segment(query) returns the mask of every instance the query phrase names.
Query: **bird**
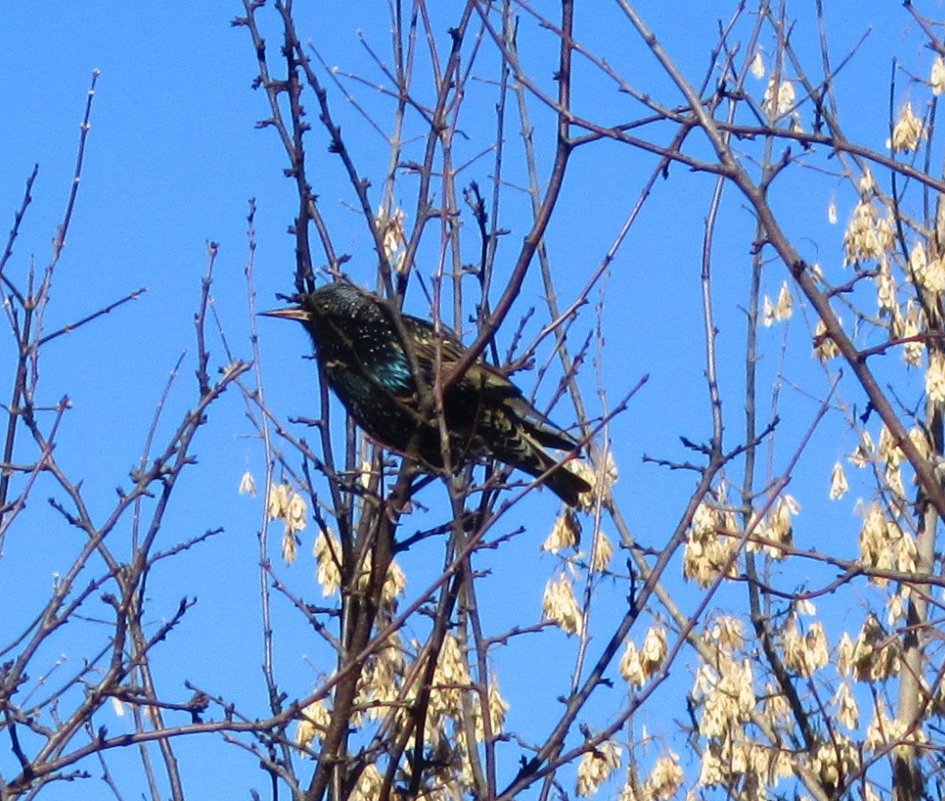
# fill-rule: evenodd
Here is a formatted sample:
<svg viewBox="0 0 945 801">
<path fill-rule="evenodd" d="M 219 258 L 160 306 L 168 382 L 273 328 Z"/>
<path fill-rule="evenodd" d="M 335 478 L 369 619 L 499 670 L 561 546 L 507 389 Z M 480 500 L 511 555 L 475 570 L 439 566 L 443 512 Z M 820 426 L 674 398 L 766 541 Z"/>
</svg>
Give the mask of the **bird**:
<svg viewBox="0 0 945 801">
<path fill-rule="evenodd" d="M 442 376 L 447 377 L 468 351 L 453 331 L 415 316 L 395 312 L 390 302 L 341 279 L 289 299 L 293 305 L 261 313 L 270 317 L 297 320 L 305 327 L 313 343 L 315 355 L 331 388 L 353 419 L 368 436 L 387 448 L 414 457 L 432 471 L 444 470 L 444 443 L 430 400 L 438 364 Z M 591 490 L 590 484 L 545 450 L 579 451 L 579 443 L 536 409 L 502 371 L 478 359 L 445 391 L 442 402 L 450 465 L 454 470 L 469 462 L 492 458 L 521 470 L 545 484 L 569 506 L 578 506 L 580 494 Z"/>
</svg>

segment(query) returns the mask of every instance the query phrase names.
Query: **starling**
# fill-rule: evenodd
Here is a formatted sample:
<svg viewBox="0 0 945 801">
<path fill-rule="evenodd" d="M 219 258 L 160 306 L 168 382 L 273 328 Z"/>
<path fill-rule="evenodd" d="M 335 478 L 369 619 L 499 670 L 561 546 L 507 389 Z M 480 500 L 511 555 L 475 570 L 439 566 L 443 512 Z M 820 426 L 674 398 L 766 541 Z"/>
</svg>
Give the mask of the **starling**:
<svg viewBox="0 0 945 801">
<path fill-rule="evenodd" d="M 412 364 L 416 365 L 427 394 L 433 390 L 437 360 L 445 377 L 467 351 L 453 332 L 407 314 L 400 314 L 406 349 L 389 302 L 347 283 L 336 282 L 297 297 L 297 305 L 271 311 L 264 315 L 301 321 L 313 340 L 315 353 L 331 387 L 356 422 L 371 438 L 391 449 L 414 456 L 434 470 L 443 468 L 443 450 L 439 427 L 432 412 L 425 412 Z M 482 361 L 475 361 L 461 378 L 444 393 L 443 410 L 452 467 L 480 458 L 494 458 L 543 480 L 567 505 L 576 506 L 579 494 L 592 489 L 586 481 L 565 468 L 543 448 L 573 451 L 579 444 L 535 409 L 505 375 Z"/>
</svg>

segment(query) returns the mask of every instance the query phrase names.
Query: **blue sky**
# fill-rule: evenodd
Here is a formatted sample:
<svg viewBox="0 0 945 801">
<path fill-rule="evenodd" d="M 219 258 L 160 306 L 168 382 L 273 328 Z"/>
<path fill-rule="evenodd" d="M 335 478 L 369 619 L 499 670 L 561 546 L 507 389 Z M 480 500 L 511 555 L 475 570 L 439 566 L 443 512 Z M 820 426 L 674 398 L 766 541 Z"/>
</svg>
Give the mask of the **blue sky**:
<svg viewBox="0 0 945 801">
<path fill-rule="evenodd" d="M 187 354 L 157 433 L 166 437 L 195 399 L 193 321 L 210 240 L 220 243 L 212 295 L 232 349 L 242 358 L 250 358 L 245 280 L 247 201 L 257 198 L 255 286 L 262 309 L 275 304 L 275 293 L 291 291 L 293 187 L 281 174 L 286 161 L 274 133 L 253 127 L 266 113 L 265 95 L 250 88 L 257 69 L 247 32 L 229 26 L 241 4 L 89 2 L 42 9 L 23 3 L 6 8 L 0 35 L 0 220 L 6 233 L 34 162 L 41 166 L 12 266 L 17 277 L 45 264 L 72 178 L 79 124 L 92 69 L 101 70 L 78 206 L 56 279 L 47 327 L 56 328 L 146 285 L 145 296 L 48 347 L 41 365 L 45 403 L 68 394 L 73 404 L 60 438 L 59 460 L 84 480 L 91 508 L 103 515 L 138 457 L 167 377 L 183 351 Z M 689 459 L 677 437 L 703 441 L 709 434 L 698 279 L 701 238 L 712 179 L 675 166 L 669 182 L 660 182 L 608 275 L 602 323 L 606 346 L 599 373 L 612 405 L 646 373 L 651 380 L 610 430 L 622 477 L 615 491 L 639 540 L 656 548 L 668 538 L 692 487 L 692 477 L 643 463 L 642 456 Z M 200 596 L 171 645 L 157 653 L 171 676 L 236 696 L 250 686 L 263 714 L 258 606 L 260 501 L 236 496 L 241 473 L 250 468 L 261 481 L 263 455 L 235 390 L 216 406 L 195 450 L 200 461 L 185 481 L 167 523 L 169 544 L 221 525 L 226 533 L 155 570 L 153 615 L 168 615 L 179 596 Z M 563 292 L 575 292 L 606 251 L 655 162 L 653 158 L 609 143 L 578 151 L 547 244 Z M 889 52 L 899 52 L 904 68 L 925 76 L 931 60 L 906 16 L 886 3 L 832 3 L 835 60 L 844 57 L 871 24 L 873 30 L 840 81 L 841 96 L 861 114 L 848 117 L 847 134 L 880 149 L 887 133 Z M 507 525 L 528 524 L 529 532 L 485 557 L 494 631 L 539 616 L 542 587 L 555 562 L 536 553 L 558 509 L 546 491 L 532 496 Z M 727 404 L 737 409 L 743 373 L 741 355 L 752 221 L 740 198 L 729 193 L 716 239 L 715 268 L 722 380 Z M 791 488 L 805 509 L 796 534 L 802 548 L 840 535 L 839 555 L 851 556 L 858 525 L 851 506 L 826 503 L 830 467 L 856 444 L 851 431 L 831 424 L 816 433 Z M 799 313 L 788 327 L 762 333 L 761 386 L 772 386 L 780 369 L 781 335 L 803 356 L 786 363 L 773 472 L 783 469 L 799 433 L 809 425 L 828 383 L 803 343 L 810 335 Z M 784 219 L 810 258 L 839 275 L 843 221 L 855 199 L 850 188 L 828 174 L 803 173 L 779 190 L 797 206 Z M 31 501 L 35 530 L 11 534 L 0 567 L 5 597 L 38 598 L 80 543 L 45 506 L 45 490 Z M 268 401 L 281 418 L 314 415 L 318 391 L 302 330 L 265 320 L 259 326 Z M 318 15 L 306 33 L 327 62 L 378 79 L 357 41 L 356 30 L 384 53 L 388 44 L 386 5 L 356 16 L 341 4 L 315 3 L 300 13 Z M 351 209 L 351 191 L 317 124 L 309 142 L 321 201 L 356 280 L 373 283 L 372 246 Z M 564 688 L 565 677 L 526 669 L 535 658 L 531 643 L 513 645 L 497 656 L 503 689 L 513 705 L 509 722 L 538 740 L 548 719 L 541 713 Z M 684 69 L 701 75 L 713 35 L 720 4 L 649 3 L 642 11 Z M 640 45 L 602 9 L 600 20 L 579 22 L 577 35 L 645 89 L 679 102 Z M 204 779 L 223 797 L 242 797 L 264 783 L 251 757 L 205 739 L 219 770 L 198 770 L 203 757 L 183 748 L 185 776 L 199 797 Z M 306 629 L 283 608 L 276 640 L 287 692 L 302 694 L 329 665 Z M 381 184 L 387 149 L 329 82 L 331 101 L 361 171 Z M 604 81 L 590 76 L 578 110 L 601 104 L 614 123 L 633 113 Z M 426 543 L 403 559 L 414 590 L 433 579 L 441 555 L 431 560 Z M 298 563 L 284 572 L 297 589 L 312 593 L 308 538 Z M 520 212 L 499 256 L 512 259 L 527 225 Z M 382 115 L 386 101 L 365 86 L 348 85 L 369 110 Z M 515 315 L 540 302 L 538 279 L 529 281 Z M 574 645 L 561 636 L 542 646 L 548 660 Z M 773 296 L 786 274 L 775 265 L 764 280 Z M 523 43 L 549 37 L 525 19 Z M 835 196 L 842 225 L 828 225 L 825 209 Z M 488 184 L 488 166 L 470 166 L 469 178 Z M 681 668 L 669 686 L 684 692 L 691 678 Z M 219 342 L 213 340 L 211 368 L 227 362 Z M 56 646 L 74 660 L 82 644 L 67 640 Z M 548 77 L 543 55 L 534 56 L 534 74 Z M 593 330 L 593 309 L 589 307 L 577 330 Z M 862 403 L 856 387 L 843 385 L 846 401 Z M 798 42 L 814 41 L 806 21 L 797 30 Z M 491 115 L 486 93 L 469 99 Z M 742 436 L 734 421 L 727 433 L 730 447 Z M 849 608 L 832 612 L 838 626 L 849 618 Z M 403 203 L 411 211 L 410 181 L 404 180 Z M 509 564 L 534 571 L 526 583 Z M 919 392 L 922 378 L 915 375 L 905 391 Z M 539 128 L 537 145 L 547 146 L 548 130 Z M 415 295 L 413 311 L 423 314 L 422 297 Z M 805 582 L 800 574 L 786 581 L 788 588 Z M 12 359 L 6 337 L 0 361 Z M 624 589 L 608 587 L 618 605 Z M 12 632 L 0 621 L 0 642 Z M 606 698 L 595 713 L 607 717 Z M 669 723 L 659 734 L 676 736 Z"/>
</svg>

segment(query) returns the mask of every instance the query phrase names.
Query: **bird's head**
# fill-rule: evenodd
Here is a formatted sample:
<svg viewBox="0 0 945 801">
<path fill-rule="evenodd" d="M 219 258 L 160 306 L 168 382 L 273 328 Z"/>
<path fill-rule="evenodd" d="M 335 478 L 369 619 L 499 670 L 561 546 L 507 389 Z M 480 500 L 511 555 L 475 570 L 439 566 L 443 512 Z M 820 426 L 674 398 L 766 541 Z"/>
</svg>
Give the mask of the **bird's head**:
<svg viewBox="0 0 945 801">
<path fill-rule="evenodd" d="M 364 306 L 366 298 L 372 297 L 350 284 L 338 281 L 327 284 L 310 293 L 303 293 L 289 298 L 291 305 L 282 308 L 261 312 L 260 315 L 277 318 L 297 320 L 307 326 L 318 325 L 320 321 L 327 319 L 347 319 L 355 315 L 358 309 Z"/>
</svg>

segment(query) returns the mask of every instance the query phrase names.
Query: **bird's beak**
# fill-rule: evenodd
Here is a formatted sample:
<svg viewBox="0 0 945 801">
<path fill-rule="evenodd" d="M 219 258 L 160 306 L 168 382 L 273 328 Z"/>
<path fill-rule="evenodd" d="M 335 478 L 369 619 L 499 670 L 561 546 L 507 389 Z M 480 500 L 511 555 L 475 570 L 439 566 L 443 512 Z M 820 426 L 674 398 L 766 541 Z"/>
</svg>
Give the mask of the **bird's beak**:
<svg viewBox="0 0 945 801">
<path fill-rule="evenodd" d="M 277 318 L 298 320 L 304 322 L 310 318 L 310 314 L 301 307 L 295 306 L 259 312 L 259 316 L 267 316 Z"/>
</svg>

